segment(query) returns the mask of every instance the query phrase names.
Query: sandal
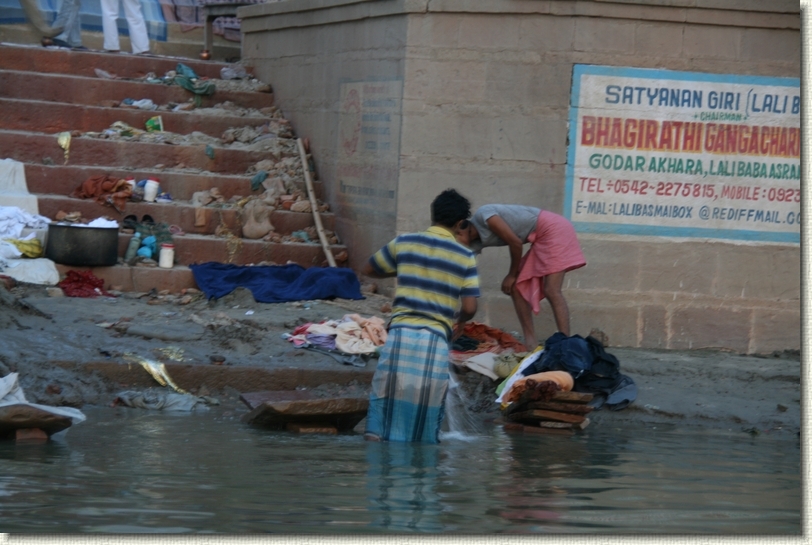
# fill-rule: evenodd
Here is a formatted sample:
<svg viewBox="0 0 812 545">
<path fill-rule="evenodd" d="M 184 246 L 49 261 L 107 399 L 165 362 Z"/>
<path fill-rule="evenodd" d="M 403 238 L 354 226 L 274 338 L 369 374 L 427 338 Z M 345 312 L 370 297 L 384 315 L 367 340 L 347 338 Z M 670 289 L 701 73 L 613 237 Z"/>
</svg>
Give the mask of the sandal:
<svg viewBox="0 0 812 545">
<path fill-rule="evenodd" d="M 122 221 L 122 229 L 130 229 L 134 231 L 137 229 L 138 223 L 138 218 L 134 215 L 127 215 Z"/>
<path fill-rule="evenodd" d="M 185 233 L 180 226 L 176 225 L 170 225 L 169 228 L 169 232 L 174 236 L 181 236 L 185 235 Z"/>
<path fill-rule="evenodd" d="M 141 223 L 142 223 L 146 225 L 154 226 L 155 222 L 151 215 L 147 215 L 142 216 Z"/>
</svg>

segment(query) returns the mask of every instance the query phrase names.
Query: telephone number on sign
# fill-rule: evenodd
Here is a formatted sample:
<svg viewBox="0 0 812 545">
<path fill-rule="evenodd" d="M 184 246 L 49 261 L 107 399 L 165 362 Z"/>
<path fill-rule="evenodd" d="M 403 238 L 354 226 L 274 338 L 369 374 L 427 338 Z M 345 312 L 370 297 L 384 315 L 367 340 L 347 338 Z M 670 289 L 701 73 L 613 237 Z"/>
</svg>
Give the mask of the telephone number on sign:
<svg viewBox="0 0 812 545">
<path fill-rule="evenodd" d="M 606 180 L 599 178 L 580 177 L 582 192 L 593 193 L 605 193 L 666 196 L 673 197 L 697 197 L 717 199 L 715 184 L 707 184 L 672 182 L 650 182 L 643 180 L 630 180 L 626 179 Z"/>
</svg>

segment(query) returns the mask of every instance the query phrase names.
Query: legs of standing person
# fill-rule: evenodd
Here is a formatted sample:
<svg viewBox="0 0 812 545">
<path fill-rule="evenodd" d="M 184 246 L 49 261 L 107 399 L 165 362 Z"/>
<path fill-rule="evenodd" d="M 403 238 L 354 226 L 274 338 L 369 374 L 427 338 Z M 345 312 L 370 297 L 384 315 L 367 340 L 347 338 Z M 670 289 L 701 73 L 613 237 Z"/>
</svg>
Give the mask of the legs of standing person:
<svg viewBox="0 0 812 545">
<path fill-rule="evenodd" d="M 568 336 L 570 335 L 570 323 L 568 305 L 562 293 L 563 280 L 566 272 L 558 272 L 547 275 L 542 278 L 544 295 L 549 301 L 556 324 L 557 330 Z M 511 295 L 524 337 L 525 348 L 532 351 L 538 344 L 535 333 L 532 315 L 532 306 L 514 286 Z"/>
<path fill-rule="evenodd" d="M 566 272 L 557 272 L 543 277 L 545 295 L 551 306 L 558 331 L 568 336 L 570 335 L 570 323 L 568 306 L 562 292 L 563 280 L 565 276 Z"/>
<path fill-rule="evenodd" d="M 444 414 L 445 402 L 448 386 L 448 341 L 439 335 L 426 329 L 414 329 L 397 327 L 390 329 L 386 343 L 383 347 L 372 381 L 369 406 L 364 437 L 368 440 L 439 443 L 439 431 Z"/>
<path fill-rule="evenodd" d="M 530 305 L 524 298 L 520 292 L 514 286 L 511 295 L 516 312 L 524 338 L 524 344 L 528 351 L 534 350 L 538 345 L 535 333 L 532 314 L 532 310 Z"/>
<path fill-rule="evenodd" d="M 119 4 L 120 0 L 100 0 L 102 16 L 102 24 L 104 40 L 103 46 L 106 51 L 120 51 L 120 46 L 117 22 L 119 11 Z"/>
<path fill-rule="evenodd" d="M 132 51 L 135 54 L 149 52 L 150 46 L 144 17 L 140 0 L 123 0 L 124 11 L 128 26 Z"/>
<path fill-rule="evenodd" d="M 60 41 L 73 48 L 82 47 L 80 14 L 81 0 L 62 0 L 62 4 L 59 11 L 53 27 L 63 27 L 63 31 L 54 37 L 54 41 L 58 46 Z"/>
</svg>

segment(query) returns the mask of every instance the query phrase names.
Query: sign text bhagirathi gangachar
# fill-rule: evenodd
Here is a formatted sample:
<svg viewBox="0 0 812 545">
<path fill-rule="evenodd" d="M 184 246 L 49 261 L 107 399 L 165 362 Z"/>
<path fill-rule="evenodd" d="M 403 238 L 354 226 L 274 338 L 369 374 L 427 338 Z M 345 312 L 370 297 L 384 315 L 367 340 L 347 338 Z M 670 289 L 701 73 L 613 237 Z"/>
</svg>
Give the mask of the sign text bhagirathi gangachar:
<svg viewBox="0 0 812 545">
<path fill-rule="evenodd" d="M 800 243 L 800 79 L 727 75 L 586 65 L 576 65 L 574 69 L 570 123 L 565 213 L 579 232 L 713 238 Z"/>
</svg>

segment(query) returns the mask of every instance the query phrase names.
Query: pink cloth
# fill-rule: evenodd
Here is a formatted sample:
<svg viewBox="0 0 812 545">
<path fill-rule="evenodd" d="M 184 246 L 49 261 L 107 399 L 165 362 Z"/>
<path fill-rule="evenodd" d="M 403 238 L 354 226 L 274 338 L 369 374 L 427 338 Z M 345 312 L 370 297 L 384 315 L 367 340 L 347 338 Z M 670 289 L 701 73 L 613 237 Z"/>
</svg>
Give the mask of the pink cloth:
<svg viewBox="0 0 812 545">
<path fill-rule="evenodd" d="M 578 241 L 574 228 L 569 220 L 557 214 L 544 210 L 540 213 L 535 231 L 530 233 L 528 237 L 531 247 L 522 259 L 516 285 L 519 292 L 530 304 L 534 313 L 538 314 L 540 310 L 540 301 L 544 299 L 543 278 L 550 274 L 570 271 L 585 266 L 586 262 Z"/>
</svg>

